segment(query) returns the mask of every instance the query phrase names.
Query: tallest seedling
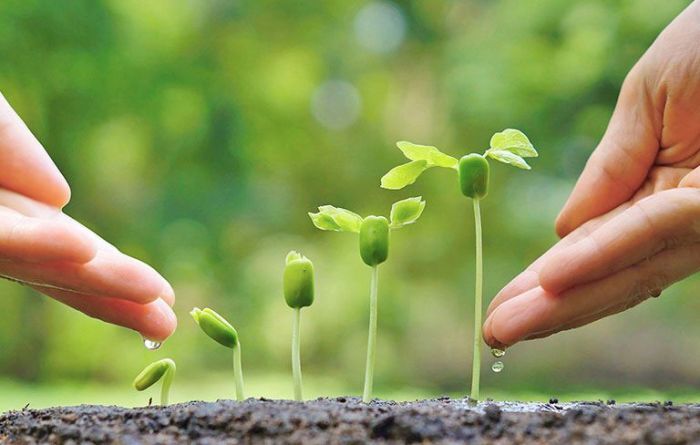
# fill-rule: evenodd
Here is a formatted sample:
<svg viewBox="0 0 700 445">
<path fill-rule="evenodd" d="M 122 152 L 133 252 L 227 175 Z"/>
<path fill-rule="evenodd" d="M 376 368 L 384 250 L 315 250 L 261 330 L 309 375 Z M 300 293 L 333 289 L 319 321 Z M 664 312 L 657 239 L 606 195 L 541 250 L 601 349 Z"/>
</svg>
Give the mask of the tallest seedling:
<svg viewBox="0 0 700 445">
<path fill-rule="evenodd" d="M 531 168 L 523 158 L 538 157 L 537 152 L 525 134 L 515 129 L 507 129 L 492 136 L 489 147 L 483 154 L 471 153 L 464 156 L 459 160 L 440 151 L 435 147 L 419 145 L 403 141 L 397 143 L 398 147 L 410 161 L 392 169 L 381 179 L 381 187 L 388 189 L 401 189 L 413 183 L 425 170 L 434 167 L 442 167 L 455 170 L 458 174 L 460 188 L 463 195 L 472 199 L 475 220 L 476 256 L 474 315 L 474 339 L 471 399 L 476 402 L 479 398 L 481 332 L 482 316 L 483 266 L 482 257 L 482 234 L 480 202 L 487 194 L 489 181 L 489 167 L 488 158 L 526 170 Z"/>
</svg>

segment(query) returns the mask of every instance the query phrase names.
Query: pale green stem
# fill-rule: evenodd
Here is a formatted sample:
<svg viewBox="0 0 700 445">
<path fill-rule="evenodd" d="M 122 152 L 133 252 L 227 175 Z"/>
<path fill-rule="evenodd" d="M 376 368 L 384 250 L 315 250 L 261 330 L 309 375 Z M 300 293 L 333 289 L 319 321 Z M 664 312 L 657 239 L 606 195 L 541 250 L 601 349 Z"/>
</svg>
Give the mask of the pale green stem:
<svg viewBox="0 0 700 445">
<path fill-rule="evenodd" d="M 295 312 L 293 324 L 292 341 L 292 367 L 294 390 L 294 396 L 296 401 L 302 401 L 302 377 L 301 370 L 300 347 L 300 334 L 301 312 L 301 308 L 295 308 L 294 311 Z"/>
<path fill-rule="evenodd" d="M 161 390 L 161 405 L 164 406 L 168 405 L 169 401 L 169 391 L 174 377 L 175 371 L 170 365 L 164 374 L 163 379 Z"/>
<path fill-rule="evenodd" d="M 373 382 L 376 348 L 377 320 L 378 267 L 376 264 L 372 270 L 370 290 L 370 312 L 366 367 L 363 397 L 363 402 L 367 403 L 372 399 Z"/>
<path fill-rule="evenodd" d="M 482 234 L 480 204 L 479 199 L 473 199 L 473 204 L 475 221 L 476 249 L 476 260 L 474 314 L 474 331 L 473 362 L 471 391 L 471 398 L 475 403 L 479 398 L 480 372 L 482 333 L 482 296 L 483 274 L 482 251 Z"/>
<path fill-rule="evenodd" d="M 242 401 L 245 399 L 244 395 L 243 380 L 243 376 L 241 360 L 241 347 L 240 342 L 236 342 L 236 343 L 233 349 L 233 360 L 234 374 L 236 390 L 236 397 L 238 401 Z"/>
</svg>

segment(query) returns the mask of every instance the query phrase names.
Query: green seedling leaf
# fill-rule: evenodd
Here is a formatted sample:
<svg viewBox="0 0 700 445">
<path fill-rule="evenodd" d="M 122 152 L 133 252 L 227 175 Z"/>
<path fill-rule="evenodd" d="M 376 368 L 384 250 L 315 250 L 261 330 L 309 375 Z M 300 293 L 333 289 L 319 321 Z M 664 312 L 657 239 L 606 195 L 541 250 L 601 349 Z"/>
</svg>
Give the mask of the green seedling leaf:
<svg viewBox="0 0 700 445">
<path fill-rule="evenodd" d="M 495 133 L 492 137 L 490 143 L 490 150 L 486 152 L 494 150 L 502 150 L 510 152 L 522 158 L 533 157 L 537 157 L 538 153 L 537 152 L 525 134 L 517 129 L 506 129 L 501 132 Z"/>
<path fill-rule="evenodd" d="M 391 223 L 391 228 L 399 228 L 414 223 L 421 215 L 425 207 L 426 203 L 421 197 L 414 197 L 396 202 L 392 206 L 390 215 Z"/>
<path fill-rule="evenodd" d="M 396 190 L 401 189 L 415 182 L 422 172 L 429 168 L 427 160 L 415 160 L 393 168 L 381 178 L 381 187 L 387 189 Z"/>
<path fill-rule="evenodd" d="M 217 313 L 207 307 L 203 310 L 194 307 L 190 314 L 198 325 L 208 336 L 222 345 L 229 348 L 235 348 L 238 343 L 238 335 L 236 330 L 230 323 Z"/>
<path fill-rule="evenodd" d="M 503 150 L 497 150 L 489 149 L 484 155 L 490 157 L 495 160 L 503 163 L 512 165 L 521 169 L 530 170 L 531 168 L 522 157 L 509 151 Z"/>
<path fill-rule="evenodd" d="M 163 359 L 152 363 L 142 370 L 135 379 L 133 383 L 134 388 L 139 391 L 142 391 L 150 387 L 159 381 L 169 369 L 175 370 L 175 363 L 170 359 Z"/>
<path fill-rule="evenodd" d="M 308 214 L 311 219 L 313 224 L 319 229 L 327 231 L 341 231 L 340 225 L 336 224 L 332 217 L 326 214 L 320 212 L 316 213 L 309 212 Z"/>
<path fill-rule="evenodd" d="M 413 161 L 425 160 L 429 167 L 438 166 L 436 167 L 455 168 L 459 160 L 442 152 L 434 146 L 428 146 L 415 144 L 407 141 L 399 141 L 396 145 L 403 153 L 407 158 Z"/>
<path fill-rule="evenodd" d="M 310 306 L 314 300 L 314 269 L 311 261 L 296 251 L 292 251 L 287 255 L 285 268 L 283 276 L 283 286 L 285 301 L 292 308 L 300 308 Z"/>
<path fill-rule="evenodd" d="M 176 370 L 176 366 L 173 360 L 166 358 L 152 363 L 142 370 L 136 378 L 133 383 L 134 388 L 139 391 L 143 391 L 162 379 L 163 381 L 161 391 L 161 405 L 168 405 L 169 392 Z"/>
<path fill-rule="evenodd" d="M 362 217 L 351 211 L 341 208 L 337 208 L 331 205 L 319 206 L 319 213 L 308 213 L 314 225 L 321 230 L 359 233 Z"/>
</svg>

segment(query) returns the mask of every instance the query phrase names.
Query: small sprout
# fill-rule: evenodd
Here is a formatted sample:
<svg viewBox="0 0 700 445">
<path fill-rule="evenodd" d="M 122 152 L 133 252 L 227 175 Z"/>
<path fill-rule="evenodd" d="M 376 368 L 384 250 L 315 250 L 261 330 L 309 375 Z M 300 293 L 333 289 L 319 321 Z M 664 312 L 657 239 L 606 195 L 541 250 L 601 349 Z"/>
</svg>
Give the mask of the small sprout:
<svg viewBox="0 0 700 445">
<path fill-rule="evenodd" d="M 170 387 L 176 370 L 176 366 L 173 360 L 167 358 L 152 363 L 142 370 L 134 380 L 133 385 L 136 390 L 142 391 L 152 386 L 162 378 L 163 380 L 161 391 L 161 405 L 165 407 L 168 403 Z"/>
<path fill-rule="evenodd" d="M 229 348 L 234 348 L 238 342 L 238 333 L 230 323 L 217 313 L 209 308 L 201 309 L 194 307 L 190 314 L 199 326 L 208 336 L 222 345 Z"/>
<path fill-rule="evenodd" d="M 330 206 L 321 206 L 318 213 L 308 213 L 316 228 L 328 231 L 343 231 L 359 233 L 360 256 L 365 263 L 372 268 L 370 287 L 370 315 L 363 401 L 368 402 L 372 399 L 374 366 L 376 353 L 378 273 L 378 266 L 388 259 L 389 249 L 390 231 L 414 223 L 422 213 L 426 203 L 420 197 L 416 197 L 397 202 L 391 207 L 391 225 L 386 217 L 378 216 L 368 216 L 364 218 L 350 211 Z M 442 154 L 434 147 L 423 146 L 407 143 L 399 143 L 399 146 L 412 161 L 394 169 L 382 179 L 382 184 L 390 188 L 400 188 L 413 182 L 423 170 L 429 167 L 451 165 L 451 157 Z"/>
<path fill-rule="evenodd" d="M 283 287 L 285 300 L 288 306 L 295 310 L 292 334 L 292 366 L 294 393 L 295 400 L 299 401 L 303 401 L 302 390 L 302 380 L 300 350 L 300 336 L 301 308 L 311 306 L 314 300 L 314 270 L 312 262 L 307 258 L 295 251 L 290 251 L 286 258 L 286 264 L 283 276 Z"/>
<path fill-rule="evenodd" d="M 237 331 L 229 322 L 217 313 L 209 308 L 201 309 L 194 307 L 190 313 L 196 323 L 208 336 L 222 345 L 233 350 L 233 362 L 237 401 L 244 401 L 243 378 L 241 359 L 241 347 Z"/>
<path fill-rule="evenodd" d="M 283 279 L 284 294 L 286 302 L 291 308 L 298 309 L 309 306 L 314 302 L 314 270 L 312 262 L 307 258 L 295 251 L 291 251 L 287 256 Z"/>
<path fill-rule="evenodd" d="M 457 170 L 460 189 L 463 195 L 473 199 L 473 206 L 475 221 L 476 253 L 476 271 L 474 307 L 475 311 L 474 340 L 474 352 L 472 364 L 472 384 L 471 397 L 475 402 L 479 397 L 481 332 L 483 272 L 482 251 L 482 236 L 480 202 L 488 193 L 489 177 L 489 164 L 487 158 L 527 170 L 531 168 L 524 159 L 538 156 L 537 152 L 525 134 L 515 129 L 506 129 L 493 135 L 490 141 L 490 146 L 483 154 L 473 153 L 468 154 L 459 160 L 443 153 L 435 147 L 415 144 L 403 141 L 397 143 L 398 147 L 410 162 L 391 169 L 381 180 L 381 187 L 388 189 L 401 189 L 413 183 L 426 170 L 433 167 L 442 167 Z M 392 213 L 392 228 L 396 224 Z"/>
</svg>

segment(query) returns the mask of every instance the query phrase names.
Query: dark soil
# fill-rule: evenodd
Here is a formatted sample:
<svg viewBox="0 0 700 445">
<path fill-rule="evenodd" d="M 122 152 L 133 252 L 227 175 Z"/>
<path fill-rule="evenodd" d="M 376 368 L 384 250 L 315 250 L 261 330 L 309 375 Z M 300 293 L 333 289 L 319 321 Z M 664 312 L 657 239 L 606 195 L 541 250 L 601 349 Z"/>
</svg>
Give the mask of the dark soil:
<svg viewBox="0 0 700 445">
<path fill-rule="evenodd" d="M 402 403 L 378 401 L 363 405 L 357 398 L 341 398 L 321 399 L 304 403 L 255 399 L 239 402 L 226 400 L 213 403 L 193 402 L 169 406 L 129 409 L 117 407 L 89 406 L 13 411 L 0 415 L 0 444 L 62 443 L 79 444 L 95 443 L 142 444 L 192 443 L 213 445 L 259 443 L 322 444 L 406 443 L 553 444 L 700 444 L 700 404 L 674 406 L 670 402 L 630 405 L 607 402 L 560 404 L 554 398 L 548 404 L 484 403 L 471 408 L 465 400 L 441 399 Z"/>
</svg>

